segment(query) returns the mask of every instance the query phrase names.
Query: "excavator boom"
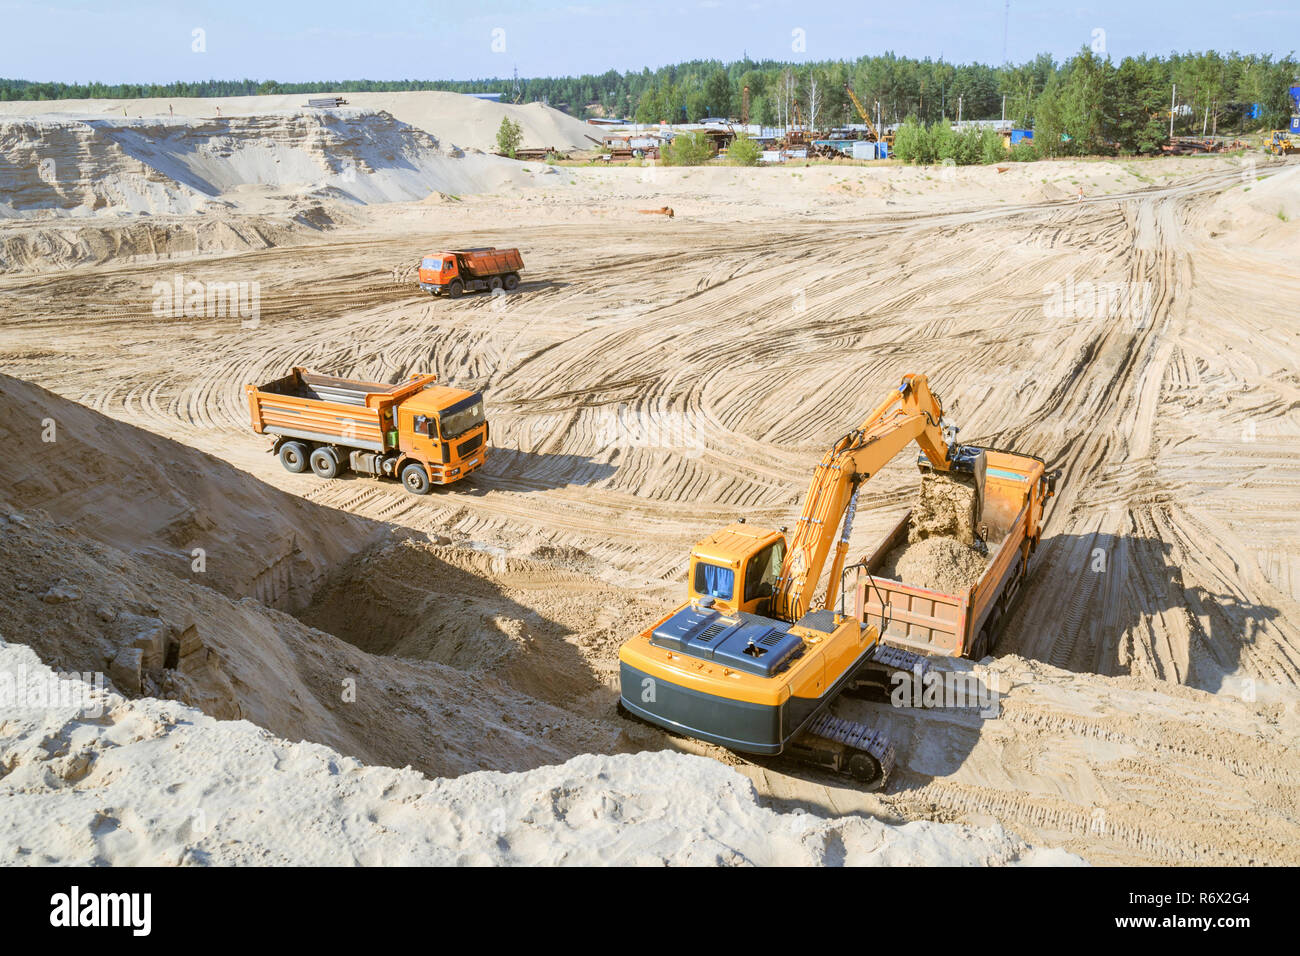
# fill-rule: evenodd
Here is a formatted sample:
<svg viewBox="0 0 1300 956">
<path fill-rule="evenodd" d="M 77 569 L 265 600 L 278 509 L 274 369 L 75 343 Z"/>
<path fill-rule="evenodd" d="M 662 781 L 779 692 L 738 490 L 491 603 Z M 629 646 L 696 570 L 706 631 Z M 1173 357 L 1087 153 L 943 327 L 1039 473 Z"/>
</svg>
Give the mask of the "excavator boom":
<svg viewBox="0 0 1300 956">
<path fill-rule="evenodd" d="M 845 519 L 825 604 L 833 604 L 848 543 L 858 487 L 875 474 L 914 439 L 937 471 L 948 471 L 955 446 L 942 418 L 942 406 L 930 389 L 925 375 L 906 375 L 896 393 L 872 411 L 859 427 L 841 438 L 824 456 L 815 471 L 776 584 L 772 607 L 774 617 L 796 623 L 808 609 L 841 520 Z"/>
</svg>

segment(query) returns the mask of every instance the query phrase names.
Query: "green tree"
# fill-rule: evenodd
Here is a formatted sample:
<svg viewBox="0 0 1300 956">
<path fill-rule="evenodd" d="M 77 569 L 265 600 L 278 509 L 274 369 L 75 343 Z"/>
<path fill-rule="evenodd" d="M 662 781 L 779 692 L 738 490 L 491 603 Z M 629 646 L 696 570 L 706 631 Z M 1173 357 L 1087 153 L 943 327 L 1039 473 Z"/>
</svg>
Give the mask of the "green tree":
<svg viewBox="0 0 1300 956">
<path fill-rule="evenodd" d="M 505 156 L 513 159 L 522 141 L 522 129 L 520 124 L 512 121 L 508 117 L 504 117 L 498 130 L 496 140 L 498 152 Z"/>
<path fill-rule="evenodd" d="M 664 165 L 675 166 L 696 166 L 706 164 L 713 157 L 713 146 L 710 137 L 701 130 L 675 136 L 669 144 L 661 150 L 661 154 Z"/>
<path fill-rule="evenodd" d="M 952 128 L 950 120 L 946 117 L 942 117 L 937 121 L 929 126 L 926 138 L 929 145 L 927 163 L 942 162 L 950 159 L 956 161 L 958 140 L 957 135 Z"/>
<path fill-rule="evenodd" d="M 926 130 L 915 115 L 909 115 L 900 127 L 896 130 L 894 144 L 894 155 L 903 162 L 911 164 L 928 164 L 932 159 L 929 149 L 929 142 Z"/>
<path fill-rule="evenodd" d="M 762 147 L 745 133 L 740 133 L 735 138 L 728 149 L 727 158 L 730 164 L 740 166 L 754 166 L 758 164 L 762 154 Z"/>
<path fill-rule="evenodd" d="M 719 68 L 710 74 L 703 87 L 703 100 L 704 112 L 715 117 L 727 118 L 731 115 L 732 107 L 732 91 L 730 81 L 725 71 Z"/>
<path fill-rule="evenodd" d="M 980 162 L 984 164 L 992 164 L 1006 161 L 1008 155 L 1002 135 L 991 127 L 983 127 L 981 131 L 980 144 Z"/>
</svg>

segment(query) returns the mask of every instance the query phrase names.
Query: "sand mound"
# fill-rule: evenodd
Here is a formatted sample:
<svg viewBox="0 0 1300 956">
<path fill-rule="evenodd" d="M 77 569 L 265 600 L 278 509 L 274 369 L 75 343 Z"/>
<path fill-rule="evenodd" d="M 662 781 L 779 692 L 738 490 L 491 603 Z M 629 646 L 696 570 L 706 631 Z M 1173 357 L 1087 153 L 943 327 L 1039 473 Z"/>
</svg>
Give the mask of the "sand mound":
<svg viewBox="0 0 1300 956">
<path fill-rule="evenodd" d="M 215 118 L 37 118 L 0 120 L 0 218 L 80 217 L 111 214 L 183 215 L 232 208 L 258 209 L 277 197 L 313 196 L 350 203 L 363 204 L 422 200 L 434 191 L 457 195 L 477 193 L 531 181 L 519 163 L 488 155 L 471 155 L 381 111 L 346 110 L 323 112 L 289 112 Z"/>
<path fill-rule="evenodd" d="M 917 542 L 899 546 L 890 552 L 881 570 L 882 576 L 908 584 L 954 594 L 976 583 L 987 566 L 988 558 L 980 552 L 951 538 L 930 537 Z"/>
<path fill-rule="evenodd" d="M 182 444 L 110 418 L 26 382 L 0 375 L 0 439 L 27 451 L 0 459 L 0 507 L 13 510 L 42 509 L 88 538 L 120 549 L 149 564 L 237 598 L 252 596 L 266 604 L 290 611 L 309 602 L 327 569 L 382 535 L 382 526 L 344 513 L 320 508 L 268 486 L 231 465 Z M 200 557 L 202 571 L 193 570 Z"/>
<path fill-rule="evenodd" d="M 1259 170 L 1257 179 L 1251 166 L 1243 166 L 1241 184 L 1218 197 L 1205 212 L 1205 218 L 1214 238 L 1291 255 L 1300 239 L 1300 167 L 1293 166 L 1279 171 Z"/>
<path fill-rule="evenodd" d="M 89 700 L 55 707 L 7 708 L 6 733 L 0 744 L 0 860 L 33 864 L 114 865 L 442 865 L 463 864 L 588 865 L 889 865 L 1070 864 L 1079 858 L 1057 850 L 1035 850 L 1001 828 L 915 822 L 896 827 L 859 815 L 831 821 L 805 813 L 780 814 L 760 806 L 752 784 L 733 771 L 708 758 L 666 753 L 578 757 L 560 765 L 518 774 L 474 773 L 452 780 L 428 780 L 412 770 L 366 767 L 319 744 L 290 744 L 244 721 L 219 722 L 174 702 L 124 699 L 73 683 Z M 0 642 L 0 670 L 13 694 L 31 700 L 54 676 L 29 649 Z"/>
<path fill-rule="evenodd" d="M 308 113 L 319 117 L 357 111 L 386 112 L 399 121 L 429 134 L 447 145 L 490 152 L 503 117 L 520 124 L 524 148 L 553 146 L 559 149 L 588 149 L 596 145 L 587 136 L 599 137 L 595 129 L 579 119 L 539 103 L 516 105 L 489 101 L 459 93 L 432 91 L 414 91 L 387 93 L 343 93 L 348 105 L 332 111 L 303 110 L 309 96 L 328 95 L 331 91 L 317 93 L 208 98 L 153 98 L 122 100 L 106 99 L 43 101 L 13 101 L 0 103 L 0 117 L 67 116 L 112 120 L 252 117 L 272 113 Z"/>
</svg>

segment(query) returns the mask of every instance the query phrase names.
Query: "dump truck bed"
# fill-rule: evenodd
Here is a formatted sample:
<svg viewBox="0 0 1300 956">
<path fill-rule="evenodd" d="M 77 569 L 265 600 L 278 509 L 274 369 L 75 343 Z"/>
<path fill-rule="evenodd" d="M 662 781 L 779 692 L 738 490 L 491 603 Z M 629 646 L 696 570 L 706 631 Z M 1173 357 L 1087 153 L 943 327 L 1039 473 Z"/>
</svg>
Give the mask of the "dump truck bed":
<svg viewBox="0 0 1300 956">
<path fill-rule="evenodd" d="M 310 372 L 299 366 L 289 375 L 259 387 L 246 386 L 253 431 L 319 442 L 328 442 L 375 451 L 383 451 L 390 446 L 387 433 L 392 429 L 392 406 L 434 380 L 434 376 L 424 376 L 394 385 L 339 378 Z"/>
<path fill-rule="evenodd" d="M 971 652 L 983 627 L 996 625 L 1024 575 L 1030 555 L 1041 531 L 1042 507 L 1049 493 L 1042 460 L 1031 456 L 985 449 L 987 464 L 983 506 L 978 524 L 989 549 L 989 563 L 976 584 L 958 593 L 948 593 L 878 576 L 888 554 L 906 540 L 911 513 L 910 509 L 860 566 L 856 588 L 855 614 L 860 621 L 881 627 L 883 641 L 905 649 L 930 655 L 962 656 Z"/>
<path fill-rule="evenodd" d="M 490 248 L 486 249 L 459 250 L 452 253 L 458 257 L 469 276 L 479 278 L 519 271 L 523 269 L 522 257 L 518 249 L 514 248 L 503 249 Z"/>
</svg>

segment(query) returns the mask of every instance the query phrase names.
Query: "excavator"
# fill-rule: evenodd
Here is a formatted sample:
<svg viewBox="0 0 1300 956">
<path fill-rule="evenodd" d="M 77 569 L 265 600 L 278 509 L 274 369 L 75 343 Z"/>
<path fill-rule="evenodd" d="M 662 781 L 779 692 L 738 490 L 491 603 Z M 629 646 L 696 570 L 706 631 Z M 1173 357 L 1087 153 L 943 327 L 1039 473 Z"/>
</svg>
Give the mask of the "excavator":
<svg viewBox="0 0 1300 956">
<path fill-rule="evenodd" d="M 926 657 L 881 642 L 881 629 L 833 609 L 840 588 L 860 487 L 913 441 L 920 445 L 922 470 L 972 476 L 983 466 L 984 449 L 956 444 L 957 429 L 944 420 L 942 405 L 923 375 L 911 374 L 855 429 L 836 441 L 817 465 L 793 534 L 756 527 L 740 520 L 703 539 L 691 552 L 688 575 L 689 602 L 620 647 L 621 712 L 679 735 L 704 740 L 747 755 L 783 755 L 849 775 L 870 789 L 884 785 L 896 761 L 893 745 L 880 730 L 832 716 L 828 706 L 841 692 L 889 686 L 894 673 L 925 674 Z M 828 558 L 832 562 L 825 598 L 814 607 L 815 592 Z"/>
</svg>

